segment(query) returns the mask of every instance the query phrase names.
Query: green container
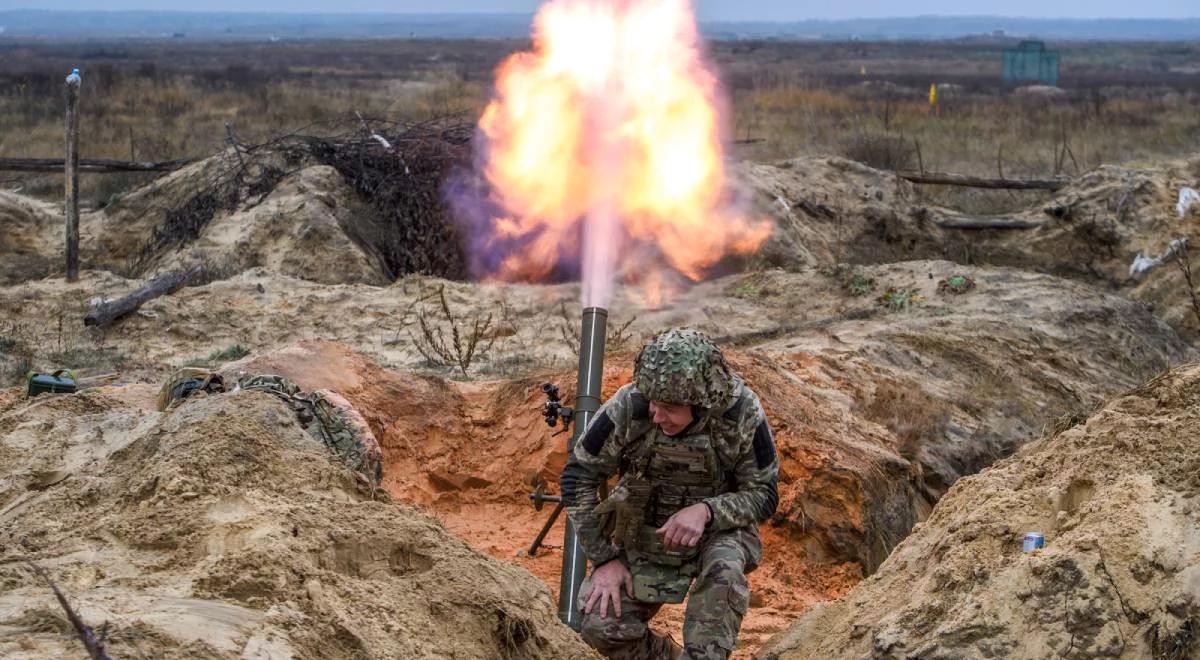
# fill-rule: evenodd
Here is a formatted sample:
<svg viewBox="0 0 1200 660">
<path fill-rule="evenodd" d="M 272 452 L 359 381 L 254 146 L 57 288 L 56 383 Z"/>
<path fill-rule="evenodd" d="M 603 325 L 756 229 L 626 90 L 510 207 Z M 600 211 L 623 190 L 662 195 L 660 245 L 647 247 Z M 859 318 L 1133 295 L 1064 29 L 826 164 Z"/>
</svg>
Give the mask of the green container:
<svg viewBox="0 0 1200 660">
<path fill-rule="evenodd" d="M 75 374 L 68 370 L 59 370 L 51 374 L 44 374 L 32 372 L 27 373 L 27 395 L 34 396 L 44 393 L 75 393 L 77 389 Z"/>
</svg>

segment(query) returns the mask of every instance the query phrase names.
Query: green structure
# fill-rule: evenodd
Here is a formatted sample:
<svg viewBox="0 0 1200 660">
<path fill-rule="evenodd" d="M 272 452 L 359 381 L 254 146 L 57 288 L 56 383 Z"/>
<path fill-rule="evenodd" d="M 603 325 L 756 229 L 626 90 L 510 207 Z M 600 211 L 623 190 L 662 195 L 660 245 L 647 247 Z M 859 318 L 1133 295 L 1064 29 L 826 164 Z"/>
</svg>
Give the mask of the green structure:
<svg viewBox="0 0 1200 660">
<path fill-rule="evenodd" d="M 1008 82 L 1035 82 L 1052 86 L 1058 86 L 1060 60 L 1058 51 L 1047 51 L 1042 41 L 1022 41 L 1018 47 L 1004 50 L 1003 58 L 1003 81 Z"/>
</svg>

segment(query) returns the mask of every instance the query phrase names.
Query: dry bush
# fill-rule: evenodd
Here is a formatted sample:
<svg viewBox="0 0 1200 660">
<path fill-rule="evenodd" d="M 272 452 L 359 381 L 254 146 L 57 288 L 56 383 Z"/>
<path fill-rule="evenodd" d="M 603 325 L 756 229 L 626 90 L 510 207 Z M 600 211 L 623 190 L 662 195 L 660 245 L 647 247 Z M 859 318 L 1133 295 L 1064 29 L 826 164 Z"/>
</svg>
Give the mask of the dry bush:
<svg viewBox="0 0 1200 660">
<path fill-rule="evenodd" d="M 898 439 L 898 452 L 910 462 L 915 459 L 924 443 L 944 437 L 951 415 L 949 407 L 943 402 L 927 394 L 914 382 L 903 382 L 892 380 L 884 380 L 877 383 L 873 391 L 865 403 L 861 403 L 859 410 L 864 417 L 889 429 Z"/>
<path fill-rule="evenodd" d="M 565 301 L 560 301 L 559 314 L 559 326 L 560 336 L 565 346 L 574 353 L 580 350 L 581 344 L 581 336 L 582 318 L 569 312 Z M 619 325 L 614 318 L 612 323 L 606 324 L 605 341 L 605 350 L 611 352 L 618 352 L 628 347 L 634 338 L 633 333 L 629 330 L 637 317 L 633 316 Z"/>
<path fill-rule="evenodd" d="M 462 240 L 445 201 L 443 187 L 450 174 L 466 166 L 470 153 L 467 144 L 472 133 L 472 126 L 454 118 L 443 118 L 417 125 L 372 122 L 371 132 L 384 138 L 391 146 L 387 149 L 375 139 L 362 135 L 331 138 L 309 137 L 286 148 L 309 154 L 319 162 L 334 167 L 356 192 L 368 212 L 352 214 L 344 228 L 351 237 L 380 254 L 392 277 L 413 273 L 432 275 L 453 279 L 465 279 L 469 274 Z"/>
<path fill-rule="evenodd" d="M 420 337 L 409 331 L 413 344 L 429 364 L 444 366 L 452 366 L 459 369 L 464 377 L 475 360 L 489 352 L 496 341 L 496 335 L 492 326 L 494 315 L 490 312 L 484 317 L 476 316 L 469 321 L 453 313 L 445 297 L 445 289 L 442 285 L 436 293 L 437 307 L 431 313 L 424 303 L 416 307 L 416 322 L 420 330 Z"/>
</svg>

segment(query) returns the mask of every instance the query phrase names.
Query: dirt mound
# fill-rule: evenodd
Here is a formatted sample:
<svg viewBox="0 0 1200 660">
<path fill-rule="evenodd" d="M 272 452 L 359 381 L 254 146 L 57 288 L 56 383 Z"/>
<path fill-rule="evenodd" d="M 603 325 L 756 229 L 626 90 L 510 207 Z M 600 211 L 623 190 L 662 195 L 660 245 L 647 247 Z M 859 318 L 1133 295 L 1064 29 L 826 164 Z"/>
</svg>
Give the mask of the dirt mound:
<svg viewBox="0 0 1200 660">
<path fill-rule="evenodd" d="M 60 237 L 64 230 L 62 221 L 52 205 L 13 193 L 0 192 L 0 275 L 0 284 L 10 284 L 46 276 L 62 265 L 53 263 L 58 254 L 48 242 L 51 234 L 57 231 Z"/>
<path fill-rule="evenodd" d="M 1010 230 L 947 229 L 938 223 L 965 214 L 927 203 L 917 189 L 894 174 L 838 158 L 802 158 L 773 164 L 742 164 L 741 175 L 754 191 L 758 208 L 774 218 L 777 230 L 758 255 L 763 263 L 793 269 L 807 265 L 874 264 L 917 259 L 945 259 L 968 265 L 1018 267 L 1082 280 L 1117 290 L 1130 298 L 1150 303 L 1164 320 L 1192 335 L 1200 331 L 1200 322 L 1180 270 L 1173 262 L 1138 277 L 1129 270 L 1137 256 L 1161 256 L 1175 238 L 1189 238 L 1194 246 L 1200 239 L 1200 214 L 1195 209 L 1181 218 L 1176 209 L 1181 188 L 1200 186 L 1200 159 L 1141 166 L 1103 166 L 1074 178 L 1062 189 L 1002 218 L 1028 223 L 1032 229 Z"/>
<path fill-rule="evenodd" d="M 776 229 L 756 257 L 761 264 L 795 270 L 805 266 L 828 266 L 838 263 L 879 263 L 909 259 L 944 258 L 947 253 L 936 242 L 939 235 L 934 226 L 932 235 L 921 235 L 918 230 L 928 229 L 923 217 L 912 217 L 913 186 L 892 175 L 846 159 L 831 157 L 803 157 L 771 164 L 740 163 L 736 174 L 753 191 L 756 208 L 773 219 Z"/>
<path fill-rule="evenodd" d="M 608 354 L 605 387 L 609 394 L 628 379 L 632 355 L 644 337 L 664 326 L 689 323 L 715 336 L 764 400 L 783 457 L 779 513 L 764 529 L 765 565 L 751 576 L 755 597 L 742 646 L 750 650 L 815 602 L 839 596 L 876 568 L 953 482 L 1008 454 L 1062 415 L 1077 413 L 1195 354 L 1168 327 L 1139 305 L 1075 281 L 1005 269 L 966 268 L 947 262 L 911 262 L 846 270 L 750 273 L 702 283 L 668 306 L 641 308 L 620 290 L 612 307 L 614 325 L 634 320 Z M 565 436 L 551 437 L 539 413 L 542 381 L 557 382 L 569 402 L 575 380 L 573 346 L 562 337 L 573 325 L 578 286 L 472 285 L 411 277 L 387 287 L 359 285 L 327 286 L 250 270 L 240 276 L 162 297 L 78 346 L 80 356 L 106 351 L 126 356 L 121 378 L 160 382 L 171 367 L 196 360 L 219 364 L 227 348 L 239 347 L 250 355 L 221 368 L 231 372 L 273 372 L 290 376 L 306 389 L 333 388 L 347 397 L 369 422 L 386 455 L 384 487 L 398 499 L 425 507 L 475 548 L 527 568 L 555 590 L 561 558 L 561 520 L 536 558 L 523 554 L 550 512 L 535 512 L 526 495 L 537 482 L 547 483 L 551 492 L 565 458 Z M 496 344 L 467 371 L 431 364 L 419 349 L 418 309 L 449 335 L 449 327 L 428 295 L 441 286 L 459 323 L 494 315 Z M 51 319 L 91 295 L 118 296 L 137 283 L 89 270 L 75 286 L 48 279 L 0 289 L 0 313 Z M 53 346 L 61 342 L 54 323 L 28 326 L 28 345 Z M 665 625 L 678 627 L 682 612 L 669 608 Z"/>
<path fill-rule="evenodd" d="M 50 593 L 24 562 L 43 565 L 92 626 L 108 621 L 108 646 L 115 657 L 514 657 L 592 657 L 576 635 L 556 621 L 548 590 L 527 572 L 476 553 L 427 516 L 407 506 L 374 499 L 357 489 L 353 477 L 306 434 L 283 403 L 263 393 L 239 393 L 192 400 L 166 415 L 147 409 L 154 387 L 130 386 L 29 401 L 7 395 L 0 402 L 0 567 L 0 656 L 19 658 L 57 657 L 81 653 Z"/>
<path fill-rule="evenodd" d="M 333 168 L 305 160 L 289 160 L 282 154 L 265 154 L 255 158 L 243 173 L 239 159 L 231 150 L 182 169 L 130 193 L 104 209 L 84 216 L 81 225 L 83 261 L 91 266 L 144 275 L 202 263 L 218 273 L 231 274 L 257 267 L 326 284 L 358 282 L 382 285 L 390 280 L 378 256 L 349 238 L 345 228 L 360 209 L 354 192 Z"/>
<path fill-rule="evenodd" d="M 943 279 L 953 266 L 943 263 L 863 270 L 883 282 L 894 279 L 930 299 L 902 312 L 891 312 L 872 299 L 853 298 L 841 316 L 724 338 L 746 349 L 728 348 L 732 364 L 759 391 L 775 429 L 782 461 L 779 512 L 763 530 L 767 551 L 763 567 L 751 577 L 756 601 L 747 622 L 743 648 L 750 648 L 784 625 L 788 614 L 843 593 L 863 575 L 872 572 L 954 481 L 1011 452 L 1058 416 L 1095 406 L 1104 394 L 1140 383 L 1164 365 L 1192 355 L 1170 330 L 1133 303 L 1093 293 L 1083 284 L 1008 271 L 970 271 L 975 287 L 967 294 L 938 294 L 933 271 Z M 507 381 L 455 382 L 387 370 L 340 345 L 328 342 L 305 342 L 226 366 L 227 372 L 281 372 L 307 388 L 331 387 L 345 394 L 370 422 L 386 454 L 385 487 L 397 497 L 429 507 L 454 532 L 476 547 L 529 568 L 554 590 L 559 573 L 561 529 L 556 528 L 537 558 L 524 553 L 547 515 L 530 508 L 526 495 L 539 482 L 553 487 L 565 459 L 565 436 L 551 437 L 539 414 L 541 382 L 557 381 L 568 401 L 573 393 L 573 370 Z M 759 320 L 787 312 L 800 321 L 804 303 L 838 298 L 839 281 L 777 273 L 757 276 Z M 605 394 L 609 394 L 631 377 L 630 354 L 611 355 L 606 365 Z M 678 627 L 682 612 L 669 608 L 663 625 Z M 722 302 L 730 327 L 739 327 L 739 315 Z"/>
<path fill-rule="evenodd" d="M 1065 422 L 1044 438 L 980 474 L 961 480 L 872 577 L 840 601 L 815 608 L 787 632 L 772 640 L 760 654 L 765 658 L 843 658 L 1128 657 L 1189 657 L 1200 651 L 1200 580 L 1195 563 L 1200 547 L 1195 531 L 1200 522 L 1197 503 L 1200 450 L 1193 441 L 1200 431 L 1200 367 L 1193 365 L 1173 371 L 1110 403 L 1085 421 Z M 1026 530 L 1045 534 L 1045 548 L 1027 554 L 1021 550 Z"/>
</svg>

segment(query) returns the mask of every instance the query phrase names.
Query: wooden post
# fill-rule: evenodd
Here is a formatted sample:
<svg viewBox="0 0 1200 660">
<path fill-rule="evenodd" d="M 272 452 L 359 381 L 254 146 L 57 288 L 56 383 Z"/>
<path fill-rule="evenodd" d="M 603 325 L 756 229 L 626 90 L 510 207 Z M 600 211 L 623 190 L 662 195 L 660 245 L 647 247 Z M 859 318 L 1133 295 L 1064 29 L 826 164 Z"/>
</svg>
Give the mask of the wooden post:
<svg viewBox="0 0 1200 660">
<path fill-rule="evenodd" d="M 75 282 L 78 278 L 78 252 L 79 236 L 78 185 L 79 139 L 78 108 L 81 79 L 77 68 L 66 78 L 66 142 L 65 181 L 66 231 L 66 258 L 67 282 Z"/>
</svg>

